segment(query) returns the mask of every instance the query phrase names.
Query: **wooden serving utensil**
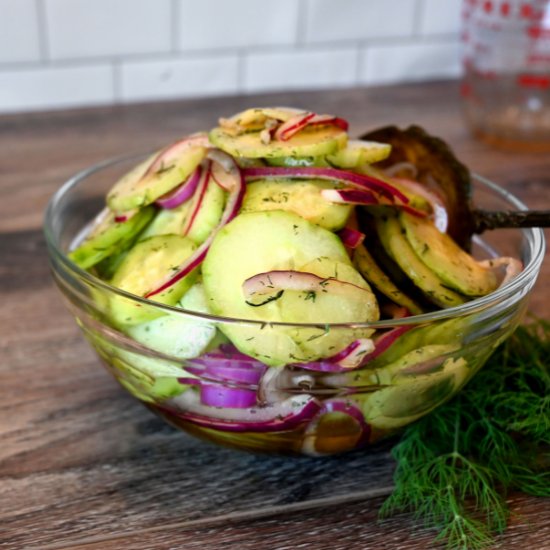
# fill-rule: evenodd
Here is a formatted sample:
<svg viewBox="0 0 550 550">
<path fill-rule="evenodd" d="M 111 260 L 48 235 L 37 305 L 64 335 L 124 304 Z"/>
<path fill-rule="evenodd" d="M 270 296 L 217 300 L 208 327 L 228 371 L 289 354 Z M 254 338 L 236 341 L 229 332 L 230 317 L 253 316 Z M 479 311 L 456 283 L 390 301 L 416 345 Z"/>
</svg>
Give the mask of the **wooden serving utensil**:
<svg viewBox="0 0 550 550">
<path fill-rule="evenodd" d="M 443 194 L 449 218 L 448 234 L 462 247 L 468 248 L 472 235 L 483 231 L 502 228 L 550 227 L 550 211 L 527 210 L 523 211 L 489 211 L 476 208 L 471 199 L 471 178 L 469 170 L 456 157 L 448 145 L 442 140 L 429 134 L 422 127 L 412 126 L 403 130 L 395 126 L 386 126 L 366 133 L 358 139 L 392 144 L 392 151 L 388 158 L 374 165 L 381 169 L 403 162 L 413 164 L 418 173 L 414 179 L 430 188 L 438 190 Z"/>
</svg>

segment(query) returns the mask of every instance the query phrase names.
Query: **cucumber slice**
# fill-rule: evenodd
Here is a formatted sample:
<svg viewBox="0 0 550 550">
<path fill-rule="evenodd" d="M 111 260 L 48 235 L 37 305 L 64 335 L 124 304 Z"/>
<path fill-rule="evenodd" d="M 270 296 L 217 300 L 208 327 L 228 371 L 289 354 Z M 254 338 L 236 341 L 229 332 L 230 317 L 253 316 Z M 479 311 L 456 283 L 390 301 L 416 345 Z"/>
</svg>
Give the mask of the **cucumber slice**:
<svg viewBox="0 0 550 550">
<path fill-rule="evenodd" d="M 413 216 L 402 211 L 399 216 L 399 220 L 406 232 L 406 238 L 419 258 L 448 286 L 468 296 L 484 296 L 497 288 L 498 282 L 494 272 L 482 266 L 470 255 L 463 250 L 446 234 L 439 231 L 429 220 Z"/>
<path fill-rule="evenodd" d="M 377 142 L 370 141 L 350 140 L 345 147 L 334 153 L 326 156 L 329 163 L 340 168 L 352 168 L 366 164 L 371 164 L 383 160 L 388 157 L 391 152 L 391 145 Z"/>
<path fill-rule="evenodd" d="M 111 284 L 116 287 L 139 296 L 145 296 L 157 286 L 159 281 L 164 280 L 169 272 L 186 260 L 194 251 L 196 247 L 192 241 L 184 237 L 176 235 L 162 235 L 147 239 L 136 244 L 124 259 L 112 279 Z M 162 314 L 153 307 L 149 308 L 141 304 L 135 303 L 128 299 L 117 296 L 111 302 L 111 315 L 116 325 L 133 325 L 150 320 Z M 196 278 L 195 270 L 164 291 L 154 296 L 154 301 L 169 305 L 175 305 L 194 282 Z"/>
<path fill-rule="evenodd" d="M 235 157 L 261 158 L 284 157 L 290 156 L 294 157 L 317 156 L 334 153 L 345 146 L 347 141 L 347 133 L 339 128 L 331 126 L 324 127 L 306 127 L 287 141 L 275 141 L 265 144 L 261 141 L 260 132 L 253 132 L 235 136 L 225 131 L 221 128 L 214 128 L 208 136 L 212 144 Z"/>
<path fill-rule="evenodd" d="M 453 396 L 468 378 L 470 371 L 464 359 L 448 357 L 443 361 L 439 370 L 426 375 L 420 375 L 414 378 L 405 377 L 397 384 L 367 395 L 363 402 L 362 407 L 366 421 L 375 428 L 385 430 L 394 430 L 406 425 L 423 416 Z M 422 354 L 417 354 L 420 360 Z"/>
<path fill-rule="evenodd" d="M 190 209 L 191 201 L 187 201 L 173 209 L 160 209 L 150 224 L 146 228 L 140 236 L 140 240 L 144 240 L 153 236 L 173 234 L 178 235 L 182 235 Z"/>
<path fill-rule="evenodd" d="M 156 156 L 151 157 L 146 161 L 135 168 L 120 179 L 107 194 L 107 204 L 113 211 L 120 212 L 142 207 L 152 203 L 157 199 L 170 191 L 186 179 L 196 168 L 206 155 L 207 149 L 201 145 L 191 145 L 175 159 L 169 161 L 168 165 L 161 165 L 157 170 L 150 173 L 148 171 Z"/>
<path fill-rule="evenodd" d="M 446 308 L 463 304 L 467 301 L 463 296 L 446 287 L 440 278 L 420 260 L 405 237 L 404 232 L 398 220 L 394 215 L 389 213 L 376 216 L 376 227 L 381 241 L 386 251 L 391 257 L 407 275 L 417 287 L 421 289 L 428 299 L 440 307 Z"/>
<path fill-rule="evenodd" d="M 190 239 L 198 245 L 205 241 L 215 227 L 218 225 L 223 213 L 226 198 L 226 194 L 213 178 L 209 178 L 205 184 L 203 189 L 199 188 L 190 202 L 189 213 L 189 218 L 186 223 L 184 229 L 184 234 Z"/>
<path fill-rule="evenodd" d="M 83 269 L 88 269 L 117 252 L 125 249 L 154 216 L 155 210 L 152 206 L 139 211 L 126 221 L 122 222 L 116 222 L 114 213 L 107 209 L 103 210 L 97 218 L 99 222 L 80 246 L 68 254 L 70 259 Z"/>
<path fill-rule="evenodd" d="M 203 281 L 210 308 L 216 314 L 229 317 L 266 321 L 283 321 L 279 300 L 270 302 L 260 307 L 253 307 L 246 303 L 242 288 L 244 281 L 254 275 L 274 270 L 296 270 L 308 263 L 323 257 L 345 264 L 350 265 L 350 260 L 339 238 L 332 233 L 303 219 L 294 213 L 279 211 L 242 213 L 223 228 L 215 238 L 202 265 Z M 298 343 L 283 329 L 266 325 L 263 329 L 243 323 L 239 325 L 227 324 L 219 327 L 241 351 L 271 365 L 280 365 L 293 362 L 295 357 L 302 357 L 303 353 Z M 327 350 L 319 350 L 315 356 L 320 356 Z"/>
<path fill-rule="evenodd" d="M 379 311 L 377 301 L 368 284 L 352 266 L 325 258 L 316 259 L 300 267 L 299 271 L 311 273 L 327 279 L 331 277 L 350 284 L 349 291 L 344 294 L 337 294 L 330 292 L 330 281 L 326 287 L 327 292 L 285 291 L 279 300 L 279 305 L 282 319 L 287 322 L 315 324 L 342 323 L 358 323 L 373 322 L 379 320 Z M 333 329 L 329 331 L 322 327 L 313 329 L 307 328 L 290 329 L 289 333 L 302 350 L 303 360 L 307 361 L 316 356 L 332 356 L 358 338 L 369 338 L 374 331 L 367 329 Z"/>
<path fill-rule="evenodd" d="M 380 292 L 395 303 L 408 309 L 411 313 L 415 315 L 423 313 L 423 309 L 397 287 L 378 265 L 363 244 L 358 246 L 355 250 L 353 257 L 354 264 L 363 277 L 370 283 Z"/>
<path fill-rule="evenodd" d="M 313 156 L 303 157 L 296 157 L 288 156 L 286 157 L 275 157 L 266 159 L 267 164 L 271 166 L 284 167 L 326 167 L 330 165 L 323 156 L 317 157 Z"/>
<path fill-rule="evenodd" d="M 216 327 L 212 322 L 196 317 L 188 316 L 165 315 L 163 316 L 135 326 L 129 327 L 127 331 L 130 336 L 150 349 L 178 359 L 187 359 L 199 356 L 207 349 L 216 334 Z M 203 285 L 197 282 L 187 291 L 179 303 L 183 309 L 206 313 L 210 313 L 207 307 Z M 155 373 L 153 362 L 150 373 Z M 159 375 L 165 374 L 163 370 L 159 370 Z M 160 366 L 164 366 L 164 362 L 160 361 Z"/>
<path fill-rule="evenodd" d="M 328 201 L 320 194 L 323 189 L 333 189 L 334 185 L 329 182 L 318 180 L 294 180 L 281 178 L 277 179 L 258 180 L 248 184 L 241 209 L 242 213 L 249 212 L 283 210 L 296 213 L 303 218 L 324 228 L 335 231 L 344 227 L 353 209 L 351 205 L 336 204 Z"/>
</svg>

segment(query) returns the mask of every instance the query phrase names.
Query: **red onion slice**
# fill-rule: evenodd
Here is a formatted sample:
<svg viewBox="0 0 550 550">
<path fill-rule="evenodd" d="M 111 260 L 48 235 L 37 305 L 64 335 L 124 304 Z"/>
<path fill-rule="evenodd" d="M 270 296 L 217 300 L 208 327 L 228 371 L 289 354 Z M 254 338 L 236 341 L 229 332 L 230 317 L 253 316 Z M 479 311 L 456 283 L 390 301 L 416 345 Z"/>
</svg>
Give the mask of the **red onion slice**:
<svg viewBox="0 0 550 550">
<path fill-rule="evenodd" d="M 198 185 L 201 178 L 201 173 L 202 171 L 199 165 L 192 174 L 181 184 L 173 190 L 157 199 L 154 203 L 162 208 L 167 209 L 173 209 L 190 199 L 193 195 Z"/>
<path fill-rule="evenodd" d="M 380 204 L 380 199 L 373 193 L 369 191 L 363 191 L 355 189 L 323 189 L 321 192 L 322 197 L 328 201 L 334 203 L 342 204 L 375 205 Z"/>
<path fill-rule="evenodd" d="M 211 162 L 207 161 L 206 165 L 202 167 L 199 180 L 196 186 L 195 195 L 195 199 L 191 207 L 192 209 L 188 216 L 182 231 L 182 235 L 184 236 L 188 235 L 191 230 L 199 212 L 200 212 L 202 205 L 210 179 L 211 173 Z"/>
<path fill-rule="evenodd" d="M 308 426 L 306 430 L 304 440 L 302 446 L 302 451 L 309 455 L 316 456 L 327 454 L 332 454 L 336 450 L 331 447 L 335 444 L 328 441 L 329 449 L 325 452 L 322 451 L 322 439 L 321 442 L 321 450 L 318 449 L 319 437 L 322 437 L 319 428 L 326 415 L 342 414 L 347 416 L 357 428 L 357 434 L 355 438 L 351 438 L 354 434 L 337 434 L 330 433 L 329 437 L 339 437 L 341 446 L 337 450 L 341 452 L 347 451 L 365 446 L 369 440 L 371 431 L 370 427 L 365 420 L 362 412 L 355 403 L 346 400 L 335 398 L 323 402 L 318 413 Z M 348 442 L 342 439 L 347 436 Z"/>
<path fill-rule="evenodd" d="M 225 208 L 219 223 L 213 230 L 208 237 L 182 265 L 178 266 L 177 270 L 166 279 L 159 282 L 157 287 L 145 295 L 146 299 L 162 292 L 180 280 L 202 263 L 211 244 L 214 238 L 220 230 L 224 226 L 237 215 L 241 205 L 245 190 L 245 185 L 242 173 L 235 163 L 234 178 L 235 176 L 234 184 L 227 200 Z"/>
<path fill-rule="evenodd" d="M 210 149 L 206 157 L 213 161 L 211 169 L 211 176 L 218 185 L 225 191 L 230 192 L 238 174 L 235 173 L 236 166 L 235 162 L 231 156 L 224 152 L 218 149 Z"/>
<path fill-rule="evenodd" d="M 345 348 L 345 349 L 328 359 L 328 362 L 337 363 L 342 368 L 347 370 L 356 368 L 362 364 L 365 356 L 373 351 L 375 347 L 373 341 L 370 339 L 362 338 L 354 341 Z"/>
<path fill-rule="evenodd" d="M 200 398 L 202 404 L 213 407 L 234 408 L 249 408 L 255 406 L 257 400 L 255 391 L 247 389 L 230 387 L 220 384 L 204 383 L 201 385 Z"/>
<path fill-rule="evenodd" d="M 438 194 L 428 189 L 424 186 L 414 181 L 401 178 L 393 178 L 396 182 L 404 187 L 412 193 L 420 196 L 427 200 L 432 210 L 434 225 L 441 233 L 445 233 L 448 226 L 448 214 L 444 202 Z"/>
<path fill-rule="evenodd" d="M 499 288 L 505 285 L 523 271 L 523 263 L 518 259 L 510 257 L 500 257 L 478 262 L 481 266 L 489 268 L 497 272 L 503 267 L 505 268 L 504 275 L 499 285 Z"/>
<path fill-rule="evenodd" d="M 350 228 L 344 228 L 338 232 L 338 235 L 342 241 L 343 244 L 348 248 L 355 249 L 363 242 L 365 238 L 365 234 L 357 230 Z"/>
<path fill-rule="evenodd" d="M 384 181 L 369 175 L 359 174 L 349 171 L 334 168 L 320 167 L 253 167 L 244 169 L 244 176 L 246 180 L 250 180 L 273 177 L 278 178 L 310 178 L 323 179 L 333 181 L 340 181 L 360 190 L 373 191 L 389 199 L 392 204 L 399 203 L 405 205 L 409 203 L 408 197 L 395 187 Z"/>
<path fill-rule="evenodd" d="M 368 292 L 368 290 L 351 283 L 333 278 L 323 278 L 312 273 L 288 270 L 275 270 L 268 272 L 257 274 L 245 280 L 242 286 L 243 294 L 247 303 L 254 306 L 261 306 L 280 297 L 285 290 L 330 293 L 338 295 L 347 295 L 358 290 Z"/>
<path fill-rule="evenodd" d="M 308 123 L 308 125 L 328 125 L 335 126 L 345 131 L 347 131 L 349 127 L 349 123 L 344 119 L 331 115 L 320 115 L 316 114 Z"/>
<path fill-rule="evenodd" d="M 315 113 L 305 112 L 292 117 L 278 127 L 274 134 L 274 139 L 282 141 L 286 141 L 288 140 L 307 125 L 309 121 L 315 117 Z"/>
<path fill-rule="evenodd" d="M 117 223 L 123 223 L 128 221 L 135 215 L 139 212 L 139 208 L 135 208 L 135 209 L 130 210 L 120 213 L 115 213 L 114 216 L 114 221 Z"/>
<path fill-rule="evenodd" d="M 207 134 L 194 134 L 170 144 L 159 152 L 141 178 L 142 180 L 154 174 L 164 166 L 171 163 L 179 158 L 184 152 L 193 147 L 203 147 L 208 148 L 210 145 Z"/>
<path fill-rule="evenodd" d="M 199 393 L 191 389 L 168 401 L 159 409 L 170 414 L 175 414 L 182 419 L 207 428 L 230 432 L 273 432 L 290 430 L 308 422 L 313 418 L 320 408 L 318 401 L 309 395 L 303 395 L 293 396 L 283 401 L 267 406 L 259 406 L 247 408 L 228 408 L 210 407 L 201 403 Z"/>
</svg>

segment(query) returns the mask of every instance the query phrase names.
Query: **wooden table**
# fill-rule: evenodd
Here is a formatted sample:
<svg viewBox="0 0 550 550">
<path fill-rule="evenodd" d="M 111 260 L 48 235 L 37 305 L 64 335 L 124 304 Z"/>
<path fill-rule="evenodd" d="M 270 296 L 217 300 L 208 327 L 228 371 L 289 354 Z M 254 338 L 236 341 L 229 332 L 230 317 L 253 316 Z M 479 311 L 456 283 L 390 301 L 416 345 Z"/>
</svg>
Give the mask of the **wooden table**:
<svg viewBox="0 0 550 550">
<path fill-rule="evenodd" d="M 443 82 L 405 86 L 211 99 L 0 117 L 0 358 L 0 548 L 166 549 L 170 548 L 287 549 L 384 549 L 427 548 L 434 533 L 417 528 L 405 515 L 379 524 L 376 511 L 391 487 L 393 465 L 389 453 L 390 444 L 337 458 L 301 459 L 256 456 L 218 448 L 178 432 L 164 424 L 122 390 L 103 369 L 82 338 L 50 280 L 41 223 L 46 201 L 58 186 L 75 172 L 108 157 L 152 149 L 178 136 L 213 126 L 218 118 L 252 105 L 287 104 L 340 115 L 352 121 L 352 135 L 386 123 L 418 123 L 447 140 L 472 169 L 501 183 L 532 206 L 550 208 L 550 163 L 548 155 L 503 153 L 489 148 L 468 136 L 460 116 L 456 83 Z M 512 494 L 510 501 L 514 516 L 498 548 L 550 548 L 549 502 Z M 532 300 L 532 310 L 540 316 L 550 317 L 548 298 L 550 263 L 547 259 Z"/>
</svg>

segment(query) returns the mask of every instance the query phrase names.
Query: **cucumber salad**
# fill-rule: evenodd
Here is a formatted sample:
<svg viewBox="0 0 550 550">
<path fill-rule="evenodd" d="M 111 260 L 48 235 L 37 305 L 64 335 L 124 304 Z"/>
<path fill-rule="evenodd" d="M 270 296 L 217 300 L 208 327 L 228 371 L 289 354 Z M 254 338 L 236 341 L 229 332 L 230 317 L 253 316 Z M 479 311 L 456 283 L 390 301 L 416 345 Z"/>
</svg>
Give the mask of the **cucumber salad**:
<svg viewBox="0 0 550 550">
<path fill-rule="evenodd" d="M 353 449 L 373 441 L 422 416 L 456 392 L 472 373 L 476 359 L 463 351 L 467 331 L 462 318 L 449 318 L 438 324 L 398 324 L 401 319 L 456 306 L 491 293 L 522 270 L 520 261 L 510 258 L 489 258 L 479 262 L 450 236 L 452 210 L 441 188 L 416 181 L 416 168 L 411 162 L 390 163 L 391 143 L 349 139 L 347 122 L 339 117 L 289 108 L 252 108 L 220 121 L 210 132 L 189 135 L 157 151 L 113 183 L 103 208 L 67 254 L 76 265 L 120 291 L 101 297 L 104 320 L 118 340 L 88 330 L 86 335 L 120 382 L 152 409 L 192 433 L 237 447 L 324 454 Z M 388 321 L 375 330 L 373 323 Z M 116 344 L 123 338 L 132 345 Z"/>
</svg>

